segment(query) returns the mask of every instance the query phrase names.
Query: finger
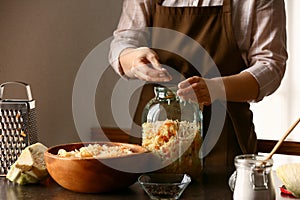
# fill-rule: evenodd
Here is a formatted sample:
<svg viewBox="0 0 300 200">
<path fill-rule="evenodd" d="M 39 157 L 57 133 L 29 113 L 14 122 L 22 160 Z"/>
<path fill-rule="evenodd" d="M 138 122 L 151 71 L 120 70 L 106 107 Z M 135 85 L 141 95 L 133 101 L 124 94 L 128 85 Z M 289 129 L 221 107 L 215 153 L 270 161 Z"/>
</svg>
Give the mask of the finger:
<svg viewBox="0 0 300 200">
<path fill-rule="evenodd" d="M 168 69 L 162 68 L 161 67 L 161 71 L 164 75 L 164 76 L 170 80 L 172 80 L 172 76 L 171 75 L 167 70 Z"/>
<path fill-rule="evenodd" d="M 141 80 L 147 81 L 158 82 L 165 82 L 170 81 L 170 77 L 166 76 L 165 73 L 159 70 L 154 69 L 146 64 L 142 63 L 139 63 L 141 64 L 137 66 L 133 68 L 132 67 L 132 72 L 135 76 Z"/>
<path fill-rule="evenodd" d="M 137 72 L 135 75 L 135 77 L 141 80 L 143 80 L 149 82 L 169 82 L 170 80 L 170 78 L 166 77 L 153 76 L 147 75 L 143 73 Z"/>
<path fill-rule="evenodd" d="M 199 78 L 199 81 L 195 83 L 193 83 L 187 86 L 188 87 L 179 88 L 177 93 L 182 99 L 195 101 L 196 102 L 207 105 L 210 104 L 211 100 L 209 91 L 205 82 L 202 78 Z M 198 79 L 197 78 L 193 78 L 188 82 L 193 82 Z"/>
<path fill-rule="evenodd" d="M 196 76 L 192 76 L 194 77 L 191 77 L 183 81 L 178 84 L 178 88 L 183 88 L 181 89 L 188 87 L 189 87 L 193 84 L 201 81 L 201 77 Z"/>
<path fill-rule="evenodd" d="M 200 93 L 204 93 L 200 90 L 202 89 L 196 88 L 195 89 L 191 86 L 188 87 L 183 89 L 179 89 L 177 92 L 177 95 L 185 99 L 190 99 L 190 98 L 194 99 L 197 98 L 197 93 L 202 94 Z"/>
<path fill-rule="evenodd" d="M 153 53 L 148 53 L 146 57 L 146 58 L 151 64 L 153 68 L 158 70 L 162 70 L 162 68 L 158 58 L 157 54 Z"/>
<path fill-rule="evenodd" d="M 159 60 L 159 58 L 155 51 L 151 51 L 151 53 L 148 53 L 146 56 L 147 61 L 150 62 L 153 68 L 162 72 L 164 73 L 159 76 L 163 76 L 169 79 L 170 81 L 172 78 L 172 77 L 166 69 L 162 67 L 162 65 Z"/>
<path fill-rule="evenodd" d="M 203 92 L 199 91 L 201 92 L 191 93 L 193 92 L 188 93 L 183 96 L 180 96 L 180 98 L 187 101 L 191 101 L 199 104 L 200 105 L 209 105 L 211 104 L 211 100 L 210 96 L 207 92 Z"/>
<path fill-rule="evenodd" d="M 161 72 L 159 75 L 161 78 L 165 78 L 169 80 L 173 79 L 172 78 L 172 77 L 166 69 L 162 67 L 161 63 L 159 61 L 158 57 L 156 53 L 152 53 L 154 54 L 148 54 L 146 58 L 147 58 L 147 59 L 151 64 L 153 68 Z"/>
<path fill-rule="evenodd" d="M 173 79 L 172 78 L 172 77 L 165 68 L 162 68 L 162 66 L 159 61 L 157 54 L 153 51 L 146 48 L 144 49 L 148 51 L 145 55 L 144 53 L 145 57 L 141 57 L 140 59 L 137 59 L 133 66 L 138 66 L 138 68 L 136 68 L 140 71 L 135 73 L 138 73 L 134 76 L 138 76 L 137 78 L 148 81 L 167 82 Z"/>
<path fill-rule="evenodd" d="M 184 83 L 184 87 L 179 87 L 177 94 L 183 96 L 181 95 L 186 95 L 190 93 L 194 93 L 203 92 L 208 90 L 206 85 L 204 81 L 202 81 L 198 82 L 189 84 Z"/>
</svg>

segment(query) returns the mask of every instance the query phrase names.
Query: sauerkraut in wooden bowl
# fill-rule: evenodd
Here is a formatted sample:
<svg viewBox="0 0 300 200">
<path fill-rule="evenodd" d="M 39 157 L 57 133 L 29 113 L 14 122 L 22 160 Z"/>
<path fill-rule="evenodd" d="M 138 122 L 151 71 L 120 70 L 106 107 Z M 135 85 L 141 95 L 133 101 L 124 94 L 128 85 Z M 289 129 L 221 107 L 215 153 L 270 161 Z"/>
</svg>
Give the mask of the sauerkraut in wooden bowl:
<svg viewBox="0 0 300 200">
<path fill-rule="evenodd" d="M 148 152 L 146 149 L 138 145 L 124 143 L 110 142 L 93 142 L 89 143 L 74 143 L 59 145 L 50 148 L 45 152 L 44 157 L 48 172 L 55 181 L 64 188 L 77 192 L 90 193 L 97 193 L 108 192 L 128 187 L 137 181 L 138 176 L 141 174 L 142 165 L 148 163 L 145 159 L 144 154 Z"/>
</svg>

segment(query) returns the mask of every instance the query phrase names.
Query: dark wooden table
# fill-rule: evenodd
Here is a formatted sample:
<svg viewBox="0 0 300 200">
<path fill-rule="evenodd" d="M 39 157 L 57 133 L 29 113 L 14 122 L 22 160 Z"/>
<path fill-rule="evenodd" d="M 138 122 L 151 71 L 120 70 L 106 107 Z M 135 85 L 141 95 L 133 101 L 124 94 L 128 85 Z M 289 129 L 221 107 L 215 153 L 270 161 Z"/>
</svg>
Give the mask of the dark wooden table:
<svg viewBox="0 0 300 200">
<path fill-rule="evenodd" d="M 61 200 L 86 200 L 84 199 L 93 200 L 103 199 L 106 200 L 149 200 L 149 198 L 137 182 L 128 188 L 120 191 L 116 191 L 111 193 L 101 194 L 88 194 L 78 193 L 67 190 L 63 188 L 57 184 L 51 179 L 47 180 L 44 184 L 31 185 L 21 186 L 13 184 L 4 177 L 0 177 L 0 199 L 3 200 Z M 181 200 L 228 200 L 232 199 L 233 194 L 229 188 L 227 182 L 228 180 L 219 176 L 212 176 L 208 177 L 205 177 L 202 182 L 190 184 L 186 190 L 183 194 Z M 281 194 L 279 188 L 283 184 L 279 181 L 274 172 L 274 181 L 276 193 L 276 200 L 295 199 Z"/>
</svg>

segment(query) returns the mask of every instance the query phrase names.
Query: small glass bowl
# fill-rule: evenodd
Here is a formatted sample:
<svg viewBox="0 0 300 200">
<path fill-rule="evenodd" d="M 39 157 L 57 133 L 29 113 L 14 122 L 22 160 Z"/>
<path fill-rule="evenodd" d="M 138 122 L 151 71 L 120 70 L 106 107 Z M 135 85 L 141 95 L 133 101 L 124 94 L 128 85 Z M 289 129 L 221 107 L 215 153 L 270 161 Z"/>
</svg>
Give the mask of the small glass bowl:
<svg viewBox="0 0 300 200">
<path fill-rule="evenodd" d="M 168 174 L 158 173 L 154 173 L 152 174 L 144 174 L 139 177 L 138 180 L 139 183 L 152 200 L 175 200 L 179 199 L 182 194 L 191 181 L 191 177 L 189 175 L 185 174 Z"/>
</svg>

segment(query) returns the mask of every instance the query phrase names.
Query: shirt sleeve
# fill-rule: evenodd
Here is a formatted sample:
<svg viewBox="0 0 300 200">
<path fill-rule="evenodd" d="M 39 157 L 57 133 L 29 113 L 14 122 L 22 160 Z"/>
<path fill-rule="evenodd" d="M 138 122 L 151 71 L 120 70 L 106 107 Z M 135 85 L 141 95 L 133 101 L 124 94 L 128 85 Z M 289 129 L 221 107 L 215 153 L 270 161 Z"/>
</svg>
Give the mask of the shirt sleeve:
<svg viewBox="0 0 300 200">
<path fill-rule="evenodd" d="M 135 48 L 144 46 L 148 46 L 149 36 L 148 27 L 150 23 L 151 17 L 150 17 L 152 1 L 150 0 L 124 0 L 123 3 L 122 13 L 119 22 L 117 29 L 113 32 L 113 39 L 111 43 L 109 55 L 109 61 L 111 65 L 114 69 L 119 75 L 124 76 L 124 73 L 121 66 L 119 62 L 119 57 L 121 53 L 124 49 L 131 48 Z"/>
<path fill-rule="evenodd" d="M 257 81 L 260 89 L 258 98 L 254 101 L 258 102 L 265 97 L 273 93 L 280 85 L 286 69 L 286 62 L 288 58 L 286 40 L 286 20 L 285 5 L 283 0 L 258 0 L 255 4 L 255 12 L 253 12 L 252 32 L 250 40 L 251 41 L 247 56 L 249 68 L 245 70 L 253 75 Z"/>
</svg>

